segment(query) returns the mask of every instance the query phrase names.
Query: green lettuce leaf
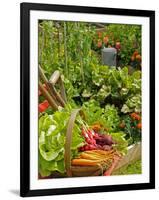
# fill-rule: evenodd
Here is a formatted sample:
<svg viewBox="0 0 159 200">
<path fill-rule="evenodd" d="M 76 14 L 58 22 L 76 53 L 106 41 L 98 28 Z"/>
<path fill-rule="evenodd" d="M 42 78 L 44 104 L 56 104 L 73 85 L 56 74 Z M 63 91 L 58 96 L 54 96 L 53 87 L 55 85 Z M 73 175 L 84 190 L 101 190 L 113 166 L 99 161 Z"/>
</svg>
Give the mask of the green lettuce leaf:
<svg viewBox="0 0 159 200">
<path fill-rule="evenodd" d="M 57 172 L 63 173 L 65 172 L 64 159 L 64 155 L 65 151 L 64 147 L 65 143 L 67 126 L 71 111 L 69 107 L 66 106 L 67 108 L 57 111 L 52 115 L 44 114 L 39 120 L 39 173 L 43 176 L 48 176 L 54 172 L 55 171 L 59 171 Z M 75 123 L 74 126 L 73 130 L 73 134 L 71 148 L 71 155 L 72 157 L 76 156 L 78 152 L 78 148 L 84 145 L 84 140 L 82 136 L 81 135 L 79 124 Z"/>
</svg>

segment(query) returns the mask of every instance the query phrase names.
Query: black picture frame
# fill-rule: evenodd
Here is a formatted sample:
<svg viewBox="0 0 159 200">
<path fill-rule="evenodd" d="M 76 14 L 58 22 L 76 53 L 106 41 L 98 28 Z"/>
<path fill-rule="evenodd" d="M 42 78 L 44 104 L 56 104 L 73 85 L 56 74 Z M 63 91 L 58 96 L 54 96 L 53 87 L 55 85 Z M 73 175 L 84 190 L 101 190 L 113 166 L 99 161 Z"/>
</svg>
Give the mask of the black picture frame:
<svg viewBox="0 0 159 200">
<path fill-rule="evenodd" d="M 20 196 L 25 197 L 29 196 L 56 195 L 68 194 L 77 193 L 93 193 L 98 192 L 117 191 L 130 190 L 151 189 L 155 188 L 155 11 L 143 10 L 118 9 L 116 8 L 90 7 L 77 6 L 65 5 L 59 5 L 27 3 L 21 3 L 20 8 L 20 23 L 21 27 L 20 31 L 21 37 L 21 44 L 20 65 L 21 71 L 20 75 L 21 79 L 20 84 L 21 101 L 20 108 L 21 111 L 20 116 L 20 156 Z M 29 61 L 30 61 L 30 43 L 30 10 L 47 11 L 73 12 L 80 13 L 88 13 L 129 16 L 148 17 L 150 20 L 150 76 L 149 74 L 150 82 L 150 131 L 149 129 L 150 137 L 150 179 L 149 183 L 126 184 L 118 185 L 83 187 L 73 188 L 51 189 L 31 190 L 30 187 L 30 123 L 29 121 L 30 119 L 30 65 Z"/>
</svg>

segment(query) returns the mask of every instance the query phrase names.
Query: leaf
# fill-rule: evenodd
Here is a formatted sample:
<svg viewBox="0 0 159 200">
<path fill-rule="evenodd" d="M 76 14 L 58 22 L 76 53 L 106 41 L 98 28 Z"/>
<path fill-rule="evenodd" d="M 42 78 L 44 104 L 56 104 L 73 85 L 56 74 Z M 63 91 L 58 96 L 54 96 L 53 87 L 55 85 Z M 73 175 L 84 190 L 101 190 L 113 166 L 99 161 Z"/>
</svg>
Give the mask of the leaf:
<svg viewBox="0 0 159 200">
<path fill-rule="evenodd" d="M 91 96 L 92 94 L 89 90 L 85 89 L 82 94 L 83 97 L 87 98 Z"/>
<path fill-rule="evenodd" d="M 100 102 L 101 101 L 107 97 L 111 94 L 111 88 L 112 87 L 108 86 L 103 85 L 100 89 L 97 94 L 97 98 Z"/>
<path fill-rule="evenodd" d="M 86 120 L 89 125 L 91 125 L 98 122 L 99 123 L 103 125 L 103 127 L 107 128 L 111 132 L 116 130 L 119 125 L 120 118 L 119 117 L 117 108 L 113 105 L 106 104 L 105 108 L 101 108 L 98 102 L 94 100 L 91 100 L 83 104 L 83 110 L 86 116 Z"/>
<path fill-rule="evenodd" d="M 123 106 L 121 110 L 121 112 L 126 113 L 135 111 L 136 112 L 141 112 L 141 95 L 139 94 L 136 95 L 131 97 L 132 96 L 130 96 Z"/>
<path fill-rule="evenodd" d="M 61 173 L 65 173 L 64 162 L 64 147 L 66 136 L 66 131 L 68 122 L 72 108 L 68 105 L 66 105 L 66 107 L 57 111 L 52 115 L 50 115 L 46 114 L 39 119 L 39 171 L 41 175 L 41 176 L 45 176 L 49 175 L 55 171 L 57 171 Z M 80 133 L 81 133 L 81 130 L 78 123 L 77 125 L 76 122 L 73 129 L 73 135 L 71 147 L 71 153 L 73 158 L 77 153 L 77 149 L 82 146 L 84 145 L 84 140 Z"/>
<path fill-rule="evenodd" d="M 125 138 L 125 133 L 123 132 L 115 132 L 117 133 L 113 133 L 109 134 L 112 136 L 114 142 L 115 140 L 116 144 L 113 145 L 114 148 L 121 153 L 125 155 L 127 152 L 128 143 Z"/>
</svg>

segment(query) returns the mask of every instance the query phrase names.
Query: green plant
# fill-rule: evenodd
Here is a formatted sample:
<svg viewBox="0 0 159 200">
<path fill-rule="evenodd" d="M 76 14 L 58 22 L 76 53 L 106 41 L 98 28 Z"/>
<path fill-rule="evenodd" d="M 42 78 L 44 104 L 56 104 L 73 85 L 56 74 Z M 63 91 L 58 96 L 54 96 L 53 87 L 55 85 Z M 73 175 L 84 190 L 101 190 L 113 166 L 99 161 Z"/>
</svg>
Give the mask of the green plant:
<svg viewBox="0 0 159 200">
<path fill-rule="evenodd" d="M 114 132 L 118 130 L 120 119 L 119 115 L 118 114 L 118 109 L 113 105 L 108 104 L 104 107 L 106 108 L 101 108 L 99 103 L 98 102 L 94 100 L 90 100 L 90 101 L 84 103 L 83 106 L 83 110 L 85 114 L 86 121 L 89 125 L 96 124 L 101 124 L 105 130 L 106 129 L 110 134 L 110 132 Z"/>
<path fill-rule="evenodd" d="M 129 64 L 131 64 L 131 57 L 135 50 L 137 50 L 141 55 L 141 26 L 137 25 L 131 25 L 117 24 L 119 25 L 113 24 L 107 24 L 105 27 L 106 31 L 101 32 L 96 34 L 96 36 L 94 40 L 94 49 L 98 51 L 97 52 L 101 53 L 101 48 L 106 47 L 113 47 L 117 49 L 117 65 L 121 67 L 126 66 Z M 100 46 L 99 44 L 100 42 Z"/>
<path fill-rule="evenodd" d="M 111 69 L 107 66 L 95 66 L 97 67 L 92 70 L 92 76 L 94 87 L 95 89 L 91 91 L 92 95 L 92 99 L 93 98 L 97 99 L 100 102 L 105 104 L 108 103 L 114 104 L 121 109 L 121 112 L 126 113 L 134 111 L 136 112 L 140 112 L 141 110 L 141 72 L 139 71 L 134 72 L 131 76 L 130 74 L 129 76 L 127 67 L 125 67 L 121 69 L 116 70 L 115 68 L 111 68 Z"/>
<path fill-rule="evenodd" d="M 118 170 L 112 173 L 114 174 L 111 175 L 122 175 L 137 174 L 141 174 L 142 172 L 142 164 L 141 160 L 138 160 L 128 165 L 124 166 Z"/>
<path fill-rule="evenodd" d="M 61 173 L 65 173 L 64 156 L 65 148 L 64 150 L 65 138 L 68 120 L 70 116 L 70 110 L 66 108 L 61 110 L 57 111 L 52 115 L 50 115 L 46 114 L 40 117 L 39 122 L 39 171 L 41 176 L 48 176 L 52 173 L 56 171 Z M 80 133 L 81 133 L 81 128 L 80 130 L 79 124 L 75 123 L 73 130 L 73 135 L 71 148 L 72 158 L 78 155 L 78 148 L 84 145 L 84 140 Z"/>
<path fill-rule="evenodd" d="M 119 126 L 121 130 L 125 132 L 126 136 L 125 138 L 126 138 L 129 144 L 130 145 L 138 142 L 141 141 L 141 132 L 142 128 L 141 123 L 141 115 L 136 113 L 132 113 L 129 115 L 125 115 L 121 117 L 121 122 Z"/>
</svg>

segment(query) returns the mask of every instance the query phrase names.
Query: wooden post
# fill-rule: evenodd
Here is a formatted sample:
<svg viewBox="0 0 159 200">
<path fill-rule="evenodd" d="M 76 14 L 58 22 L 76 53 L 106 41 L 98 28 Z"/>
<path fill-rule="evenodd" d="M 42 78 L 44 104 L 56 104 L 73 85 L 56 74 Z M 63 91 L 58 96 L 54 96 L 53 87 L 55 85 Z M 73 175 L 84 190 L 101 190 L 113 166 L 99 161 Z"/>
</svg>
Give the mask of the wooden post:
<svg viewBox="0 0 159 200">
<path fill-rule="evenodd" d="M 42 68 L 41 68 L 39 64 L 39 73 L 41 78 L 45 84 L 49 92 L 56 103 L 58 106 L 58 101 L 56 101 L 56 98 L 53 92 L 50 87 L 49 82 L 47 78 L 43 72 Z"/>
<path fill-rule="evenodd" d="M 56 84 L 60 77 L 60 73 L 57 69 L 52 75 L 49 81 L 49 86 L 51 87 L 52 91 L 55 96 L 57 100 L 61 105 L 62 106 L 64 107 L 65 105 L 65 101 L 64 100 L 59 94 L 56 90 L 54 86 Z"/>
<path fill-rule="evenodd" d="M 46 101 L 47 99 L 50 105 L 53 109 L 54 110 L 58 110 L 58 106 L 49 93 L 43 86 L 41 82 L 39 80 L 39 88 L 43 95 L 46 99 Z"/>
</svg>

